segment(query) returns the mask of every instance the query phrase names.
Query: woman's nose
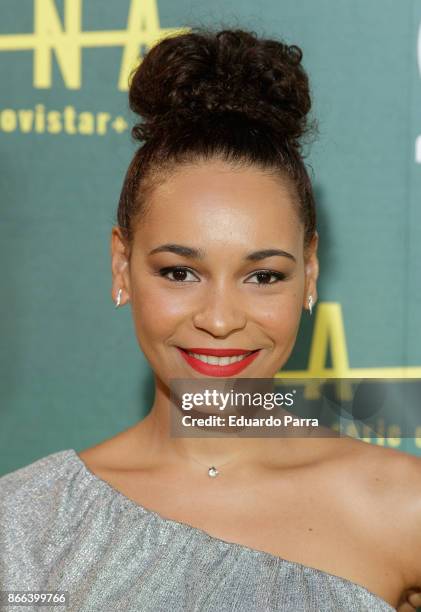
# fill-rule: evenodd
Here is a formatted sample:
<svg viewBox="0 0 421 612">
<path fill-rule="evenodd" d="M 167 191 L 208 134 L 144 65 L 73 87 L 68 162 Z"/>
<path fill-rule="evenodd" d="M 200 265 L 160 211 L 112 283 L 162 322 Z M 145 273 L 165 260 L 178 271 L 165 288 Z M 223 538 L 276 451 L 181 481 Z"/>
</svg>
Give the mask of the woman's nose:
<svg viewBox="0 0 421 612">
<path fill-rule="evenodd" d="M 225 337 L 234 332 L 244 328 L 246 324 L 247 318 L 238 295 L 227 291 L 226 287 L 221 287 L 218 289 L 207 292 L 203 297 L 203 301 L 194 315 L 193 320 L 195 326 L 199 329 L 201 329 L 216 337 Z"/>
</svg>

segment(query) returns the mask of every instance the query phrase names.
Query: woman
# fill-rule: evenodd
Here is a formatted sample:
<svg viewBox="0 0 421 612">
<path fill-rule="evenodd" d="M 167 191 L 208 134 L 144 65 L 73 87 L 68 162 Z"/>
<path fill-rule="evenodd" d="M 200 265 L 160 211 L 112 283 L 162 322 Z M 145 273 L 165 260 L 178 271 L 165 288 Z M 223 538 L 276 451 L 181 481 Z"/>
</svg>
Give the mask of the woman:
<svg viewBox="0 0 421 612">
<path fill-rule="evenodd" d="M 155 399 L 149 415 L 130 429 L 78 454 L 71 449 L 54 453 L 1 479 L 1 589 L 69 591 L 71 610 L 213 611 L 230 610 L 384 611 L 412 609 L 421 580 L 421 471 L 419 458 L 345 437 L 205 438 L 171 436 L 168 416 L 171 379 L 230 378 L 272 378 L 285 364 L 293 349 L 303 308 L 311 311 L 317 299 L 318 243 L 312 187 L 301 155 L 300 140 L 309 128 L 310 94 L 300 49 L 242 31 L 204 32 L 200 30 L 162 41 L 150 51 L 133 76 L 129 95 L 130 107 L 144 119 L 132 131 L 142 143 L 128 169 L 111 238 L 113 297 L 118 307 L 130 302 L 137 340 L 155 374 Z"/>
</svg>

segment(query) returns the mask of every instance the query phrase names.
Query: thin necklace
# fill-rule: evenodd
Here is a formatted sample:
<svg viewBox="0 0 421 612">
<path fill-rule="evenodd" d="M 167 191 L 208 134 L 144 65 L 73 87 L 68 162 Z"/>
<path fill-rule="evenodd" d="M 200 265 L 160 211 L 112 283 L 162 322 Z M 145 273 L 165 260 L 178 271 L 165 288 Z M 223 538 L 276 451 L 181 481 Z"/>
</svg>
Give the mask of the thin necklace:
<svg viewBox="0 0 421 612">
<path fill-rule="evenodd" d="M 207 467 L 207 473 L 210 478 L 214 478 L 220 474 L 220 470 L 217 469 L 214 465 L 208 466 L 191 457 L 190 459 L 191 459 L 203 467 Z M 231 459 L 218 467 L 222 467 L 233 461 L 235 459 Z M 241 455 L 244 453 L 240 453 L 237 457 Z"/>
</svg>

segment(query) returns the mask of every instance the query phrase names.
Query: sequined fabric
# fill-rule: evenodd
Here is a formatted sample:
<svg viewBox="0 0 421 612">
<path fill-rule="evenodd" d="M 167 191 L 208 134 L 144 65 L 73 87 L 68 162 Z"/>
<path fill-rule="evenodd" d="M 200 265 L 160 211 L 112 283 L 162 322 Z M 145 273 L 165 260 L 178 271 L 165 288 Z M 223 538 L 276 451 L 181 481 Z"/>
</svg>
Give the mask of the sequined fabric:
<svg viewBox="0 0 421 612">
<path fill-rule="evenodd" d="M 69 591 L 70 604 L 65 611 L 102 612 L 270 612 L 384 612 L 396 609 L 363 587 L 350 581 L 298 563 L 285 560 L 270 554 L 216 538 L 195 527 L 165 518 L 137 504 L 90 472 L 74 450 L 70 449 L 54 453 L 0 478 L 0 590 Z M 29 607 L 9 607 L 10 611 L 23 612 Z M 63 607 L 44 607 L 50 612 L 66 609 Z"/>
</svg>

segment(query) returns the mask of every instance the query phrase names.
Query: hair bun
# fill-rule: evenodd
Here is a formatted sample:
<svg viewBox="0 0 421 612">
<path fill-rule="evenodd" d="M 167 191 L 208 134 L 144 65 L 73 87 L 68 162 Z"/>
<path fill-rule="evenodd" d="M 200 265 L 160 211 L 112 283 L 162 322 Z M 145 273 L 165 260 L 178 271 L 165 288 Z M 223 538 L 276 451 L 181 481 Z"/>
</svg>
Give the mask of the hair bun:
<svg viewBox="0 0 421 612">
<path fill-rule="evenodd" d="M 132 136 L 139 140 L 146 140 L 152 137 L 161 129 L 168 129 L 169 121 L 192 123 L 218 113 L 232 112 L 241 114 L 251 120 L 262 122 L 297 146 L 299 140 L 310 127 L 306 119 L 311 106 L 308 78 L 301 64 L 302 52 L 299 47 L 268 39 L 260 39 L 253 33 L 240 30 L 224 30 L 217 33 L 196 31 L 164 39 L 151 49 L 143 61 L 132 74 L 129 93 L 130 108 L 144 120 L 132 129 Z"/>
</svg>

